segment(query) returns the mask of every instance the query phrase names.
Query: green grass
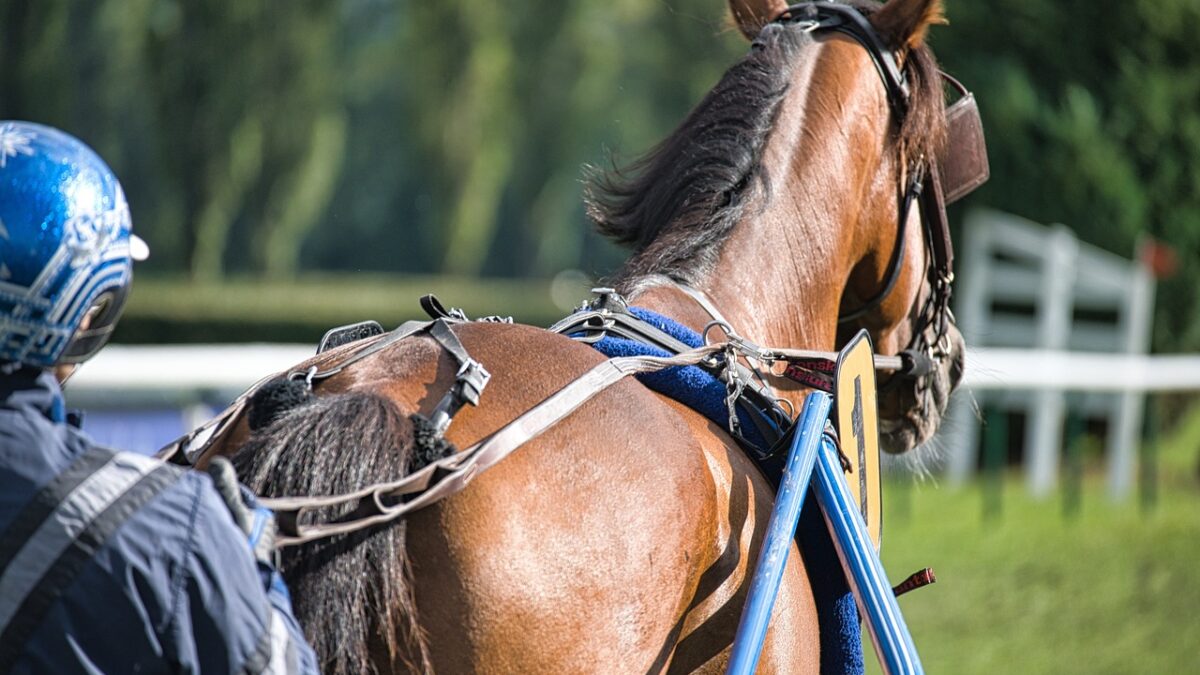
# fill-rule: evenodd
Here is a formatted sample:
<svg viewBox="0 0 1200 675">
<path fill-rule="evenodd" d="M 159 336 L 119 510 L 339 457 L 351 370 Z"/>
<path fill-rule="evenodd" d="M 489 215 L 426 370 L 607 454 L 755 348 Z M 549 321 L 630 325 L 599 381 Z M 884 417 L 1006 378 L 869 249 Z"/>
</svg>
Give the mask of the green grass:
<svg viewBox="0 0 1200 675">
<path fill-rule="evenodd" d="M 589 297 L 584 281 L 559 285 L 557 303 L 552 296 L 553 283 L 546 280 L 367 275 L 306 275 L 294 280 L 235 279 L 199 284 L 182 279 L 139 277 L 134 284 L 130 299 L 113 342 L 138 343 L 275 341 L 286 342 L 315 342 L 328 327 L 374 318 L 389 328 L 409 319 L 425 317 L 418 304 L 418 297 L 433 292 L 448 306 L 463 308 L 471 318 L 487 315 L 513 316 L 519 322 L 545 326 L 566 315 L 566 308 Z"/>
<path fill-rule="evenodd" d="M 1148 509 L 1135 498 L 1119 505 L 1108 502 L 1100 467 L 1092 467 L 1085 479 L 1078 509 L 1067 516 L 1062 495 L 1040 502 L 1026 496 L 1019 476 L 1009 475 L 1002 485 L 979 483 L 957 491 L 925 485 L 887 485 L 883 559 L 894 582 L 924 566 L 934 567 L 939 583 L 899 598 L 927 673 L 1196 673 L 1200 663 L 1200 489 L 1195 468 L 1200 442 L 1200 408 L 1196 408 L 1160 446 L 1160 474 L 1156 503 Z M 985 516 L 985 503 L 995 503 L 998 495 L 1000 508 Z M 867 672 L 880 672 L 872 653 Z"/>
</svg>

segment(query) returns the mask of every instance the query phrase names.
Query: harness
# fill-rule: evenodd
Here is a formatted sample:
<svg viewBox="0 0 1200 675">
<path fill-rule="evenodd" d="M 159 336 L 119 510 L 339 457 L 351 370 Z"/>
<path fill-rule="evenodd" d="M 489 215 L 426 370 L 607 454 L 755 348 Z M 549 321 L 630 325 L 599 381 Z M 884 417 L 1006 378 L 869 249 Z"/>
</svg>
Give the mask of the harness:
<svg viewBox="0 0 1200 675">
<path fill-rule="evenodd" d="M 623 356 L 606 360 L 477 444 L 437 460 L 404 477 L 342 495 L 261 500 L 278 514 L 281 546 L 293 545 L 392 521 L 462 489 L 476 476 L 549 428 L 589 400 L 628 375 L 651 373 L 682 365 L 703 368 L 727 386 L 728 432 L 759 461 L 766 460 L 791 425 L 791 406 L 774 395 L 759 369 L 829 392 L 837 353 L 760 347 L 738 335 L 701 291 L 677 284 L 714 318 L 701 335 L 704 343 L 694 347 L 637 317 L 612 289 L 597 289 L 598 298 L 550 329 L 591 344 L 612 335 L 654 346 L 668 356 Z M 838 318 L 841 323 L 852 322 L 880 304 L 894 288 L 904 254 L 904 226 L 913 203 L 919 201 L 931 262 L 929 274 L 933 292 L 921 309 L 915 346 L 896 357 L 874 356 L 875 367 L 910 377 L 924 376 L 943 355 L 936 348 L 947 336 L 953 256 L 944 206 L 985 181 L 988 173 L 981 126 L 973 97 L 955 79 L 942 75 L 963 96 L 946 111 L 949 139 L 947 159 L 921 157 L 911 164 L 901 208 L 897 242 L 883 288 L 863 306 Z M 428 334 L 460 364 L 456 379 L 431 416 L 436 435 L 442 436 L 463 404 L 476 405 L 491 375 L 469 355 L 451 328 L 468 320 L 460 310 L 446 309 L 430 295 L 420 302 L 433 321 L 407 322 L 388 334 L 371 321 L 332 330 L 323 340 L 317 361 L 306 370 L 287 372 L 286 377 L 314 387 L 358 361 L 417 334 Z M 903 70 L 859 10 L 829 2 L 811 2 L 790 6 L 775 22 L 800 24 L 808 32 L 836 31 L 857 40 L 868 52 L 881 75 L 894 116 L 901 120 L 909 108 L 909 90 Z M 218 417 L 161 450 L 159 456 L 188 466 L 239 418 L 252 394 L 274 375 L 255 384 Z M 301 522 L 307 511 L 328 506 L 347 507 L 346 515 L 321 524 Z M 740 425 L 739 411 L 746 414 L 765 442 L 750 443 Z M 713 327 L 725 333 L 722 342 L 708 342 Z M 928 344 L 925 334 L 929 326 L 936 330 L 935 344 Z M 331 347 L 364 335 L 368 336 L 326 353 Z M 482 321 L 504 321 L 497 316 Z"/>
<path fill-rule="evenodd" d="M 732 437 L 755 457 L 765 457 L 790 426 L 794 414 L 788 402 L 778 399 L 759 371 L 739 362 L 736 355 L 725 353 L 723 357 L 710 359 L 697 365 L 725 387 L 726 426 Z M 631 310 L 625 299 L 610 288 L 592 289 L 597 296 L 591 303 L 586 303 L 576 312 L 553 325 L 548 330 L 597 347 L 607 354 L 602 347 L 606 337 L 615 337 L 648 347 L 646 353 L 662 352 L 673 355 L 684 353 L 702 345 L 706 335 L 689 343 L 661 329 L 647 318 L 646 310 Z M 743 420 L 747 420 L 753 429 L 743 429 Z"/>
</svg>

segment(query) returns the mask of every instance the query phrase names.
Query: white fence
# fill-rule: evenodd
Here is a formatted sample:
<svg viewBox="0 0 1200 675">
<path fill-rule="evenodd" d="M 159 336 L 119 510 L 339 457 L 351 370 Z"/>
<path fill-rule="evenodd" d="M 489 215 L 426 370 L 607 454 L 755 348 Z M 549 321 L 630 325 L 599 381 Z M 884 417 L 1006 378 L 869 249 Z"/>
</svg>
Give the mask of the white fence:
<svg viewBox="0 0 1200 675">
<path fill-rule="evenodd" d="M 1144 266 L 1081 242 L 1062 224 L 1046 227 L 1009 214 L 980 210 L 969 214 L 964 225 L 964 252 L 959 261 L 960 279 L 957 308 L 959 325 L 968 344 L 996 349 L 979 351 L 985 360 L 968 386 L 990 407 L 1019 412 L 1025 416 L 1024 463 L 1029 490 L 1035 495 L 1044 496 L 1057 486 L 1064 419 L 1068 408 L 1089 417 L 1106 417 L 1109 489 L 1115 499 L 1130 494 L 1136 473 L 1145 395 L 1149 391 L 1200 389 L 1194 357 L 1148 357 L 1155 283 Z M 943 443 L 949 450 L 948 480 L 962 483 L 976 467 L 979 430 L 972 407 L 961 398 L 955 404 Z M 995 378 L 981 377 L 989 367 L 997 373 Z M 990 367 L 987 358 L 1007 361 Z M 1068 397 L 1068 390 L 1087 394 Z"/>
<path fill-rule="evenodd" d="M 69 384 L 68 392 L 92 397 L 116 391 L 131 393 L 182 394 L 200 391 L 225 393 L 242 391 L 264 375 L 283 370 L 314 354 L 312 345 L 274 344 L 248 344 L 244 345 L 138 346 L 111 345 L 81 368 Z M 1050 389 L 1066 391 L 1200 391 L 1200 355 L 1120 355 L 1044 350 L 968 347 L 964 389 L 1005 390 Z"/>
<path fill-rule="evenodd" d="M 315 354 L 315 347 L 310 345 L 272 344 L 247 344 L 243 345 L 132 346 L 110 345 L 82 367 L 69 383 L 68 392 L 90 397 L 112 391 L 175 394 L 207 391 L 221 393 L 242 391 L 264 376 L 285 369 Z"/>
<path fill-rule="evenodd" d="M 181 410 L 180 428 L 156 439 L 159 444 L 203 422 L 225 403 L 266 374 L 281 371 L 313 354 L 312 345 L 255 344 L 211 346 L 109 346 L 80 370 L 67 386 L 68 398 L 82 407 L 170 406 Z M 963 389 L 1024 399 L 1030 391 L 1114 393 L 1164 391 L 1200 391 L 1200 355 L 1159 356 L 1119 355 L 1061 351 L 994 348 L 969 348 Z M 954 435 L 942 442 L 956 450 L 957 461 L 974 461 Z M 153 450 L 154 443 L 148 441 L 144 451 Z M 1107 404 L 1102 396 L 1098 401 L 1101 407 Z"/>
</svg>

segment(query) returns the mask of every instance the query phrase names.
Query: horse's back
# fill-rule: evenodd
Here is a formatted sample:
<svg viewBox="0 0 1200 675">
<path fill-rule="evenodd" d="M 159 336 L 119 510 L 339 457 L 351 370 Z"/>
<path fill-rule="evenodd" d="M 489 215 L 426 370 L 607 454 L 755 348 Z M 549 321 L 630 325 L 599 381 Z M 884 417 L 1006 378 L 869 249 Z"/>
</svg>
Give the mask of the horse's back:
<svg viewBox="0 0 1200 675">
<path fill-rule="evenodd" d="M 688 671 L 722 667 L 748 586 L 758 544 L 754 527 L 769 515 L 773 494 L 759 473 L 715 424 L 629 378 L 613 386 L 479 476 L 465 490 L 410 517 L 406 539 L 421 626 L 428 637 L 435 668 L 441 672 L 631 672 Z M 472 323 L 454 329 L 465 346 L 493 375 L 477 407 L 466 407 L 456 416 L 446 436 L 461 449 L 480 441 L 605 359 L 588 346 L 539 329 L 519 325 Z M 456 364 L 430 340 L 419 339 L 373 358 L 377 366 L 360 368 L 349 388 L 368 388 L 385 393 L 407 412 L 430 412 L 452 380 Z M 765 671 L 782 656 L 790 673 L 816 665 L 816 622 L 812 599 L 798 555 L 792 555 L 764 658 Z"/>
</svg>

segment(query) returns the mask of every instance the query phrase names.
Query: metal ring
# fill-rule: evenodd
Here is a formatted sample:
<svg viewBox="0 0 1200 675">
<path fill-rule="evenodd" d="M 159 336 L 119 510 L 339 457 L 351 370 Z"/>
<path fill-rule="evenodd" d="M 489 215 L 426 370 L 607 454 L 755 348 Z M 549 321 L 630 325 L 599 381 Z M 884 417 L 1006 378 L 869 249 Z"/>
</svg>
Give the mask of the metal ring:
<svg viewBox="0 0 1200 675">
<path fill-rule="evenodd" d="M 702 332 L 702 340 L 706 346 L 715 343 L 710 343 L 708 339 L 708 334 L 712 328 L 717 327 L 721 328 L 725 333 L 727 338 L 736 338 L 737 335 L 729 324 L 721 320 L 715 320 L 706 324 Z"/>
</svg>

